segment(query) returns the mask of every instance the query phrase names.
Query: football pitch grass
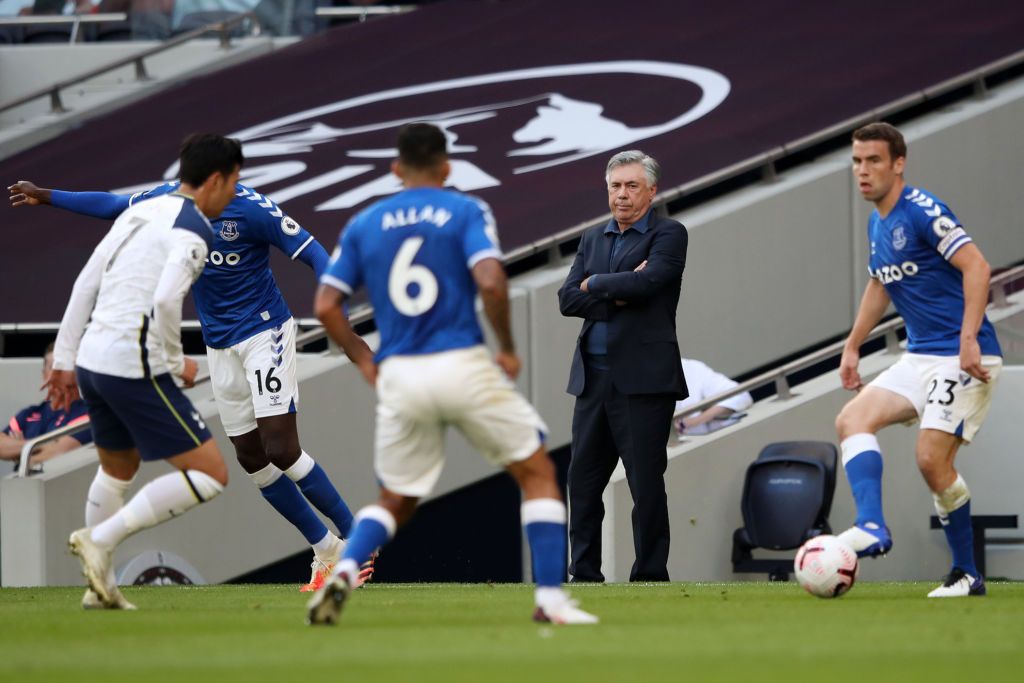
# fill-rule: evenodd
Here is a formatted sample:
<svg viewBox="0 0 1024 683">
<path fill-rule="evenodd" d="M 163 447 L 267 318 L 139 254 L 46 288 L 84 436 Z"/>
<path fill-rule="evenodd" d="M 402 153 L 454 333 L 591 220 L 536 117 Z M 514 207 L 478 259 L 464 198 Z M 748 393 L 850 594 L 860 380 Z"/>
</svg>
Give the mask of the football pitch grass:
<svg viewBox="0 0 1024 683">
<path fill-rule="evenodd" d="M 814 599 L 792 583 L 581 585 L 573 595 L 603 620 L 598 626 L 556 627 L 531 622 L 532 588 L 522 585 L 394 584 L 369 585 L 353 594 L 337 626 L 308 627 L 304 622 L 306 597 L 291 585 L 245 585 L 125 588 L 123 593 L 140 608 L 137 612 L 85 611 L 78 607 L 83 588 L 0 589 L 0 682 L 21 683 L 32 681 L 131 681 L 135 682 L 336 681 L 416 682 L 677 681 L 867 681 L 1024 681 L 1024 583 L 992 583 L 987 598 L 928 600 L 924 596 L 934 583 L 859 583 L 849 595 L 833 600 Z"/>
</svg>

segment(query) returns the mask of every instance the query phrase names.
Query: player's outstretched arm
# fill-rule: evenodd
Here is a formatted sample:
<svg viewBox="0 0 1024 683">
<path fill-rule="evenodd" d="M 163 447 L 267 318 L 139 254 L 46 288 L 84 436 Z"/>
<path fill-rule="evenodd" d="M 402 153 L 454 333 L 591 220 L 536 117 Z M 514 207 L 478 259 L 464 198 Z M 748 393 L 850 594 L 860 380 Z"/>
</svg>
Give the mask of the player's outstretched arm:
<svg viewBox="0 0 1024 683">
<path fill-rule="evenodd" d="M 960 247 L 950 260 L 951 264 L 961 271 L 963 277 L 964 311 L 961 328 L 960 347 L 960 365 L 963 370 L 972 376 L 984 382 L 988 382 L 990 378 L 989 372 L 982 366 L 980 348 L 977 337 L 983 318 L 988 299 L 991 272 L 989 264 L 975 244 L 969 243 Z"/>
<path fill-rule="evenodd" d="M 8 186 L 10 203 L 13 207 L 24 206 L 34 206 L 51 203 L 51 198 L 52 190 L 39 187 L 29 181 L 22 180 Z"/>
<path fill-rule="evenodd" d="M 855 321 L 844 347 L 840 364 L 840 377 L 844 388 L 855 391 L 860 389 L 862 384 L 858 369 L 861 347 L 868 335 L 881 319 L 890 303 L 890 298 L 880 282 L 872 278 L 868 283 L 863 294 Z"/>
<path fill-rule="evenodd" d="M 113 219 L 130 206 L 131 196 L 102 192 L 71 192 L 41 188 L 28 181 L 20 181 L 8 187 L 11 205 L 15 207 L 20 206 L 50 205 L 77 213 L 105 219 Z"/>
<path fill-rule="evenodd" d="M 486 317 L 496 336 L 499 348 L 494 360 L 512 380 L 516 378 L 521 368 L 521 362 L 516 353 L 511 330 L 510 311 L 508 296 L 507 276 L 500 261 L 494 258 L 484 258 L 473 266 L 472 274 L 482 300 Z"/>
<path fill-rule="evenodd" d="M 314 302 L 314 312 L 332 340 L 344 351 L 346 355 L 359 369 L 370 386 L 376 386 L 377 370 L 373 352 L 363 339 L 356 333 L 349 322 L 342 306 L 344 299 L 344 293 L 329 285 L 321 284 L 317 291 Z"/>
</svg>

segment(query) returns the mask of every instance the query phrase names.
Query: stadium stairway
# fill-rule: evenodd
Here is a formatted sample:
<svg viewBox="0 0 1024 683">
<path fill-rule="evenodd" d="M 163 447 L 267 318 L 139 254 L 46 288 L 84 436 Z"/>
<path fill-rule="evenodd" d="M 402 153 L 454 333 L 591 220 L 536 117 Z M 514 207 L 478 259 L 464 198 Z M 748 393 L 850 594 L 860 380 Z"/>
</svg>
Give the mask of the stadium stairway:
<svg viewBox="0 0 1024 683">
<path fill-rule="evenodd" d="M 232 39 L 231 48 L 224 50 L 216 38 L 202 38 L 193 40 L 146 59 L 144 63 L 148 79 L 138 81 L 134 65 L 130 64 L 62 90 L 61 97 L 66 113 L 51 112 L 49 97 L 44 97 L 0 113 L 0 159 L 4 159 L 74 128 L 86 120 L 124 106 L 195 76 L 243 62 L 293 42 L 296 38 L 275 38 L 265 35 Z M 57 44 L 0 46 L 0 107 L 32 93 L 159 46 L 158 41 L 133 41 L 120 43 Z"/>
</svg>

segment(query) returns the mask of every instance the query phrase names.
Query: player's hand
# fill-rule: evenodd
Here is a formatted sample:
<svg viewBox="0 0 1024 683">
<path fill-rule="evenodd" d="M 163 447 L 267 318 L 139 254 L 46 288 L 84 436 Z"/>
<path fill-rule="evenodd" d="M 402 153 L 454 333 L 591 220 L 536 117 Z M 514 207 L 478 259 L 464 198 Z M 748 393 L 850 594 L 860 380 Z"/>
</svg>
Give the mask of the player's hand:
<svg viewBox="0 0 1024 683">
<path fill-rule="evenodd" d="M 21 180 L 8 187 L 11 205 L 15 207 L 23 205 L 34 206 L 42 204 L 50 204 L 50 190 L 38 187 L 31 182 Z"/>
<path fill-rule="evenodd" d="M 961 369 L 984 383 L 988 383 L 991 377 L 989 371 L 982 365 L 981 358 L 980 347 L 977 340 L 974 338 L 967 339 L 961 338 L 960 351 L 959 357 Z"/>
<path fill-rule="evenodd" d="M 54 410 L 69 411 L 73 402 L 80 397 L 74 370 L 59 370 L 53 369 L 47 376 L 42 387 L 47 390 L 47 399 Z"/>
<path fill-rule="evenodd" d="M 589 289 L 588 284 L 591 276 L 588 276 L 581 282 L 580 287 L 581 291 L 585 292 L 589 292 Z"/>
<path fill-rule="evenodd" d="M 182 372 L 179 376 L 181 379 L 185 388 L 191 388 L 195 386 L 195 381 L 199 367 L 197 361 L 185 355 L 184 360 L 184 368 Z"/>
<path fill-rule="evenodd" d="M 364 378 L 371 387 L 376 387 L 378 372 L 378 365 L 372 359 L 372 353 L 370 358 L 366 360 L 357 363 L 357 366 Z"/>
<path fill-rule="evenodd" d="M 841 359 L 839 371 L 843 388 L 853 391 L 858 391 L 862 386 L 861 378 L 858 371 L 859 359 L 859 350 L 844 349 Z"/>
<path fill-rule="evenodd" d="M 510 379 L 515 380 L 521 369 L 521 361 L 515 352 L 507 352 L 499 351 L 495 356 L 495 361 Z"/>
<path fill-rule="evenodd" d="M 633 272 L 639 272 L 643 271 L 646 267 L 648 262 L 645 258 L 636 268 L 635 267 Z"/>
</svg>

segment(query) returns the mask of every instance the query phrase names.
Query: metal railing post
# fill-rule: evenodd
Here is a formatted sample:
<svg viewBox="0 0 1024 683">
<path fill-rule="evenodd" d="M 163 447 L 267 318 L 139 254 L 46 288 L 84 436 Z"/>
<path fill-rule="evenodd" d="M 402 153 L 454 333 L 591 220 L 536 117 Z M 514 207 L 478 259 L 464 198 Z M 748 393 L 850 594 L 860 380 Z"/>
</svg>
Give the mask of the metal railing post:
<svg viewBox="0 0 1024 683">
<path fill-rule="evenodd" d="M 58 114 L 65 113 L 69 110 L 63 106 L 59 87 L 55 87 L 50 91 L 51 113 Z"/>
<path fill-rule="evenodd" d="M 152 80 L 147 71 L 144 62 L 144 57 L 141 56 L 134 60 L 135 78 L 136 81 L 147 81 Z"/>
<path fill-rule="evenodd" d="M 219 34 L 220 48 L 224 50 L 230 49 L 231 45 L 230 38 L 230 32 L 228 22 L 222 22 L 219 26 Z"/>
<path fill-rule="evenodd" d="M 776 388 L 777 400 L 789 400 L 792 396 L 792 392 L 787 378 L 785 374 L 781 374 L 776 377 L 774 382 Z"/>
</svg>

